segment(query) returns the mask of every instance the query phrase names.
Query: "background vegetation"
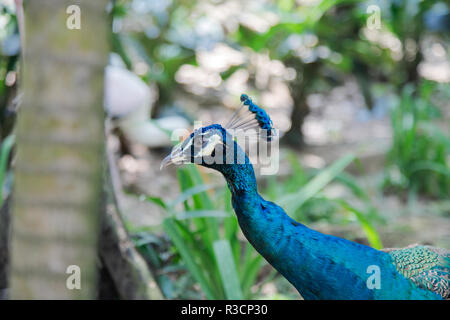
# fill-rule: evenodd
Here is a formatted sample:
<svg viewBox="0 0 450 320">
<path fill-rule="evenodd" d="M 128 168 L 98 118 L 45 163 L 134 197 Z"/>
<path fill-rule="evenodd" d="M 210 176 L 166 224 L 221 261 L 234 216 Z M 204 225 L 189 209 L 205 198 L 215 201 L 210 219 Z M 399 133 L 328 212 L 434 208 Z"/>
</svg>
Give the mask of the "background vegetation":
<svg viewBox="0 0 450 320">
<path fill-rule="evenodd" d="M 410 242 L 423 242 L 448 248 L 450 241 L 450 146 L 449 123 L 450 74 L 449 51 L 450 9 L 445 1 L 415 1 L 288 0 L 240 1 L 234 0 L 119 0 L 111 2 L 109 9 L 111 20 L 111 51 L 120 56 L 126 66 L 148 84 L 155 96 L 151 117 L 175 114 L 209 123 L 223 121 L 229 117 L 243 92 L 255 98 L 268 112 L 281 132 L 281 162 L 278 175 L 258 177 L 260 191 L 267 199 L 282 205 L 292 217 L 314 228 L 378 248 L 406 245 Z M 113 140 L 115 160 L 120 172 L 123 206 L 120 213 L 136 248 L 144 258 L 165 298 L 172 299 L 256 299 L 260 298 L 297 299 L 299 294 L 257 254 L 240 232 L 230 201 L 230 195 L 223 180 L 215 174 L 192 165 L 159 173 L 159 162 L 168 150 L 150 150 L 128 140 L 117 130 L 107 138 Z M 0 132 L 2 140 L 0 159 L 0 203 L 9 196 L 13 180 L 11 149 L 14 143 L 13 131 L 17 109 L 20 43 L 16 14 L 12 3 L 0 6 Z M 372 23 L 378 16 L 368 9 L 373 4 L 379 11 L 380 25 L 373 27 Z"/>
</svg>

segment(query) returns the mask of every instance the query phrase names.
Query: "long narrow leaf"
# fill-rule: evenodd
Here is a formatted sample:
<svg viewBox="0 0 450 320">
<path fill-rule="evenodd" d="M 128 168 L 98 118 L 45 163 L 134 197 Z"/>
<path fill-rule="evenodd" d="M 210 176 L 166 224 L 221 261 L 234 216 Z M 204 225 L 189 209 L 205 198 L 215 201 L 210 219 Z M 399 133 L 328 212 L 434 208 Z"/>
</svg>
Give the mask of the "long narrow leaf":
<svg viewBox="0 0 450 320">
<path fill-rule="evenodd" d="M 440 174 L 449 176 L 450 178 L 450 169 L 444 165 L 441 164 L 436 162 L 430 161 L 425 161 L 419 161 L 412 165 L 410 171 L 413 172 L 425 170 L 433 171 Z"/>
<path fill-rule="evenodd" d="M 280 199 L 279 202 L 287 211 L 293 213 L 297 210 L 308 200 L 313 197 L 335 178 L 339 174 L 355 159 L 355 155 L 346 155 L 336 161 L 328 167 L 322 171 L 316 176 L 297 192 L 293 194 L 288 195 Z"/>
<path fill-rule="evenodd" d="M 178 250 L 185 264 L 188 269 L 199 284 L 201 288 L 207 299 L 215 299 L 213 292 L 210 287 L 202 270 L 197 264 L 189 249 L 185 244 L 183 239 L 178 232 L 177 228 L 172 218 L 166 218 L 163 223 L 163 227 L 171 239 Z"/>
<path fill-rule="evenodd" d="M 195 195 L 202 193 L 208 190 L 216 188 L 221 187 L 220 185 L 200 184 L 202 185 L 197 185 L 193 187 L 186 190 L 174 200 L 170 205 L 174 206 L 178 204 L 187 200 Z"/>
<path fill-rule="evenodd" d="M 143 199 L 146 201 L 151 202 L 156 204 L 164 209 L 168 209 L 168 207 L 167 205 L 162 198 L 158 197 L 147 196 L 143 196 Z"/>
<path fill-rule="evenodd" d="M 255 252 L 254 248 L 247 248 L 248 251 L 252 252 L 252 258 L 247 260 L 245 263 L 245 267 L 242 273 L 241 282 L 243 292 L 246 297 L 250 295 L 250 291 L 253 284 L 254 284 L 262 265 L 264 261 L 261 255 Z"/>
<path fill-rule="evenodd" d="M 368 241 L 371 246 L 377 249 L 381 249 L 383 246 L 381 240 L 377 231 L 376 230 L 362 212 L 352 206 L 344 200 L 336 200 L 342 207 L 348 211 L 353 213 L 357 219 L 366 236 Z"/>
<path fill-rule="evenodd" d="M 188 211 L 185 211 L 179 212 L 175 214 L 176 219 L 180 220 L 196 218 L 213 217 L 219 217 L 223 218 L 224 217 L 228 217 L 229 215 L 230 214 L 225 211 L 219 210 L 192 210 Z"/>
<path fill-rule="evenodd" d="M 223 285 L 227 299 L 234 300 L 243 299 L 243 297 L 237 272 L 230 245 L 228 240 L 221 240 L 215 241 L 213 245 L 216 258 Z"/>
<path fill-rule="evenodd" d="M 1 144 L 0 159 L 0 207 L 2 206 L 3 202 L 3 186 L 4 178 L 6 174 L 9 156 L 15 140 L 15 136 L 14 135 L 10 135 L 4 139 L 2 145 Z"/>
</svg>

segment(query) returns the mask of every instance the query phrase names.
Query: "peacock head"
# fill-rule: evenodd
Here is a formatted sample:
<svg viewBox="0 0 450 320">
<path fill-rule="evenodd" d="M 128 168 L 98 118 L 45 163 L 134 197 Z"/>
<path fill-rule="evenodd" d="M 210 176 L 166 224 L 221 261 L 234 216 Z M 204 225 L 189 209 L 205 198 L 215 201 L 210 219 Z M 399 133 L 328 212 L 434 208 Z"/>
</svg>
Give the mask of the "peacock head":
<svg viewBox="0 0 450 320">
<path fill-rule="evenodd" d="M 215 124 L 199 128 L 194 131 L 183 141 L 173 148 L 172 152 L 161 162 L 161 169 L 170 164 L 179 165 L 189 163 L 193 163 L 219 170 L 224 166 L 234 164 L 250 164 L 249 160 L 245 152 L 241 149 L 236 140 L 239 133 L 248 134 L 248 132 L 259 137 L 264 137 L 265 140 L 271 141 L 274 131 L 272 127 L 272 122 L 265 111 L 253 103 L 247 95 L 243 94 L 241 97 L 242 106 L 237 110 L 225 127 L 219 124 Z"/>
<path fill-rule="evenodd" d="M 183 142 L 173 148 L 172 152 L 162 161 L 161 168 L 162 168 L 170 164 L 179 165 L 189 163 L 193 163 L 209 167 L 214 167 L 225 164 L 238 163 L 237 155 L 242 152 L 230 133 L 219 124 L 214 124 L 212 125 L 200 128 L 191 133 Z"/>
</svg>

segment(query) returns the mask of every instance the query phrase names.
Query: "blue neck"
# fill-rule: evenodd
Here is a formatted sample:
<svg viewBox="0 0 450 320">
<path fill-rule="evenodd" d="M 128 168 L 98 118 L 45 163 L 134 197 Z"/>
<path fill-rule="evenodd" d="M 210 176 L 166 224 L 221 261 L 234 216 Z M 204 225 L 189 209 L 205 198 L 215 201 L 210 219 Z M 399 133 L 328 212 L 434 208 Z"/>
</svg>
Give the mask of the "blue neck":
<svg viewBox="0 0 450 320">
<path fill-rule="evenodd" d="M 360 244 L 314 231 L 290 218 L 283 209 L 271 202 L 264 200 L 258 193 L 253 167 L 246 156 L 246 164 L 214 165 L 210 167 L 217 170 L 224 175 L 232 194 L 232 203 L 242 230 L 247 239 L 264 258 L 295 286 L 302 296 L 307 299 L 415 299 L 436 299 L 436 295 L 415 287 L 411 282 L 399 274 L 392 263 L 388 254 Z M 384 290 L 368 289 L 367 284 L 368 277 L 367 268 L 374 265 L 379 266 L 382 274 L 382 285 Z"/>
<path fill-rule="evenodd" d="M 259 195 L 257 191 L 257 186 L 254 172 L 252 164 L 235 164 L 233 165 L 227 165 L 223 166 L 220 171 L 224 176 L 227 182 L 229 188 L 234 198 L 239 197 L 255 197 L 255 201 Z"/>
</svg>

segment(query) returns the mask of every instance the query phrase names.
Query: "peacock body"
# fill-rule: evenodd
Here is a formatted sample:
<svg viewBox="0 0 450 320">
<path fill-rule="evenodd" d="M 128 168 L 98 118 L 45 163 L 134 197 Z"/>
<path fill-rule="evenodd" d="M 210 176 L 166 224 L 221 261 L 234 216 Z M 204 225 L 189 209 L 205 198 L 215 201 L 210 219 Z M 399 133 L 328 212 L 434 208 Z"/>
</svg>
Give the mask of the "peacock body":
<svg viewBox="0 0 450 320">
<path fill-rule="evenodd" d="M 195 131 L 164 160 L 162 165 L 171 164 L 195 163 L 221 172 L 225 179 L 232 194 L 232 204 L 243 233 L 256 250 L 295 287 L 305 299 L 448 299 L 450 295 L 449 281 L 450 267 L 450 251 L 426 246 L 413 246 L 402 249 L 387 249 L 383 251 L 340 238 L 315 231 L 289 217 L 282 208 L 272 202 L 264 200 L 258 193 L 253 166 L 245 153 L 239 146 L 229 131 L 235 127 L 225 129 L 220 125 L 214 124 Z M 252 103 L 245 103 L 249 98 L 243 95 L 244 106 L 256 106 L 248 112 L 255 114 L 256 126 L 272 131 L 272 124 L 266 113 L 258 112 L 259 107 Z M 271 132 L 264 137 L 273 137 Z M 371 281 L 376 277 L 375 286 Z M 244 127 L 240 122 L 239 127 Z"/>
</svg>

